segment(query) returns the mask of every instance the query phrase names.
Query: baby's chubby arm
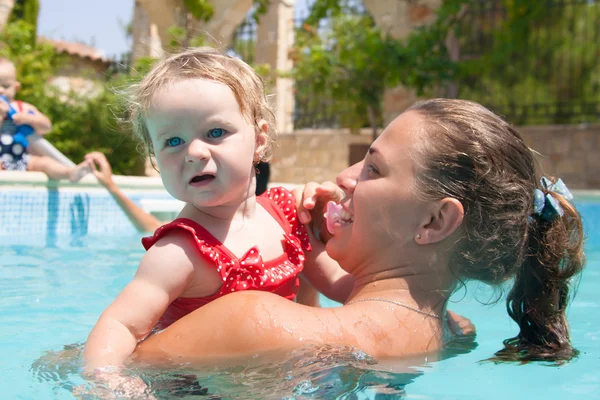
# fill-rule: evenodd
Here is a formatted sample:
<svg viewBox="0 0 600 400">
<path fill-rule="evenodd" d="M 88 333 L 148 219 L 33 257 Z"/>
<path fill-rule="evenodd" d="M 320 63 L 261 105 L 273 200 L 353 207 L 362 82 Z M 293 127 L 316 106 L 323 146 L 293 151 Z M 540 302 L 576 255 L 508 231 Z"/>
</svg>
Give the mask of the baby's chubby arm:
<svg viewBox="0 0 600 400">
<path fill-rule="evenodd" d="M 300 221 L 306 225 L 313 251 L 307 252 L 303 274 L 306 279 L 320 292 L 329 298 L 340 303 L 344 303 L 352 291 L 354 283 L 353 277 L 341 268 L 337 262 L 330 257 L 325 250 L 325 243 L 329 237 L 323 216 L 327 202 L 332 201 L 339 202 L 343 195 L 338 186 L 331 182 L 321 184 L 310 182 L 300 189 L 295 189 L 293 192 Z M 315 235 L 315 231 L 319 233 L 319 239 Z"/>
<path fill-rule="evenodd" d="M 195 253 L 191 249 L 193 239 L 183 233 L 174 232 L 160 239 L 145 254 L 133 279 L 123 290 L 114 301 L 102 314 L 88 337 L 84 352 L 84 358 L 87 372 L 92 373 L 99 368 L 110 367 L 121 367 L 126 359 L 133 353 L 139 341 L 148 335 L 171 302 L 181 295 L 192 282 L 194 274 L 194 260 L 187 255 Z"/>
<path fill-rule="evenodd" d="M 44 135 L 50 132 L 52 127 L 51 121 L 46 115 L 42 113 L 34 106 L 28 103 L 23 103 L 23 111 L 16 113 L 13 117 L 13 122 L 17 125 L 28 125 L 32 127 L 36 133 L 40 135 Z"/>
</svg>

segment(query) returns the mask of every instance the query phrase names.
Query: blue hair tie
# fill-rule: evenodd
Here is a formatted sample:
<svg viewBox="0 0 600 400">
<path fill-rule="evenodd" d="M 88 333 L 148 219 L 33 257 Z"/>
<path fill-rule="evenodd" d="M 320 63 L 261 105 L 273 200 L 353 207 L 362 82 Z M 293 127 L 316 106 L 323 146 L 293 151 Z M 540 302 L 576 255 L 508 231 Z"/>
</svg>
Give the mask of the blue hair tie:
<svg viewBox="0 0 600 400">
<path fill-rule="evenodd" d="M 559 194 L 569 201 L 573 200 L 573 196 L 562 180 L 558 179 L 554 184 L 547 177 L 542 177 L 540 181 L 543 191 L 539 189 L 535 189 L 534 196 L 534 215 L 538 216 L 541 220 L 548 221 L 553 221 L 555 218 L 564 216 L 564 211 L 557 199 L 556 199 L 549 193 L 544 194 L 544 192 L 554 192 Z"/>
</svg>

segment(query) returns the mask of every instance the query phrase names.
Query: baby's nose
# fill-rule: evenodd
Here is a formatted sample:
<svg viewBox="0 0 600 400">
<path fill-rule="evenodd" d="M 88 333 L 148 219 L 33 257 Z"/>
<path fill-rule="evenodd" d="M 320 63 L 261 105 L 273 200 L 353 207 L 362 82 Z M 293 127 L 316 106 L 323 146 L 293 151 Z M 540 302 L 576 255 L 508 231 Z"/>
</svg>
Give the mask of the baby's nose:
<svg viewBox="0 0 600 400">
<path fill-rule="evenodd" d="M 202 140 L 195 139 L 189 144 L 188 149 L 188 153 L 186 157 L 186 161 L 191 162 L 198 161 L 206 159 L 210 157 L 210 152 L 206 144 Z"/>
</svg>

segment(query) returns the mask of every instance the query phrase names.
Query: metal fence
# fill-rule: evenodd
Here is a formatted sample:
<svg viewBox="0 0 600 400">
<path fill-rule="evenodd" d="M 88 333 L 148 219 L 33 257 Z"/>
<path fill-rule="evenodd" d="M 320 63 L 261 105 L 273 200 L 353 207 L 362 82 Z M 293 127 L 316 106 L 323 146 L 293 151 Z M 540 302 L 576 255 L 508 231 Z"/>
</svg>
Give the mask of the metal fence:
<svg viewBox="0 0 600 400">
<path fill-rule="evenodd" d="M 595 122 L 600 120 L 600 0 L 548 0 L 531 2 L 499 0 L 473 0 L 457 28 L 462 75 L 455 82 L 458 88 L 458 97 L 478 101 L 504 116 L 513 123 L 521 125 Z M 525 15 L 529 23 L 523 23 Z"/>
<path fill-rule="evenodd" d="M 255 54 L 254 50 L 256 45 L 257 37 L 257 23 L 254 16 L 255 8 L 252 8 L 250 12 L 247 14 L 246 18 L 237 28 L 233 36 L 230 46 L 230 51 L 232 51 L 246 62 L 252 65 L 255 60 L 254 56 Z"/>
<path fill-rule="evenodd" d="M 600 0 L 472 0 L 455 29 L 459 58 L 459 74 L 448 95 L 480 102 L 518 125 L 596 122 L 600 121 Z M 296 82 L 294 124 L 297 129 L 305 128 L 338 127 L 339 122 L 335 115 L 333 100 L 324 96 L 319 102 L 309 101 L 310 93 L 301 90 L 303 82 Z M 256 40 L 256 24 L 251 13 L 234 34 L 231 48 L 247 62 L 253 63 Z M 297 27 L 307 18 L 314 1 L 307 0 L 297 5 L 295 20 Z"/>
<path fill-rule="evenodd" d="M 339 125 L 333 105 L 333 99 L 329 98 L 323 98 L 322 101 L 316 102 L 310 99 L 311 94 L 302 90 L 303 86 L 301 81 L 296 81 L 294 86 L 295 96 L 295 104 L 293 120 L 295 129 L 312 128 L 335 128 Z M 248 14 L 245 20 L 239 25 L 234 34 L 230 46 L 230 50 L 251 65 L 255 62 L 254 51 L 256 45 L 257 31 L 257 23 L 255 19 L 253 8 Z M 307 0 L 296 3 L 294 21 L 295 26 L 299 28 L 309 15 L 314 0 Z"/>
</svg>

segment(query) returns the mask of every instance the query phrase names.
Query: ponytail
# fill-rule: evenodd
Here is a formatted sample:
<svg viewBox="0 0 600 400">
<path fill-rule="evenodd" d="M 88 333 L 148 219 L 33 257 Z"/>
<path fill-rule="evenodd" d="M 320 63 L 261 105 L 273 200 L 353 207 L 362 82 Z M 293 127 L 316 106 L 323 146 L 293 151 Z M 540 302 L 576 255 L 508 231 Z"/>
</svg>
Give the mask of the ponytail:
<svg viewBox="0 0 600 400">
<path fill-rule="evenodd" d="M 543 361 L 561 364 L 570 360 L 578 355 L 578 351 L 571 346 L 568 322 L 565 313 L 568 304 L 571 279 L 582 270 L 585 260 L 583 252 L 583 229 L 581 219 L 578 212 L 570 202 L 570 198 L 545 187 L 543 194 L 561 211 L 549 219 L 546 214 L 539 213 L 531 218 L 528 233 L 527 248 L 524 260 L 516 274 L 514 285 L 507 298 L 507 310 L 511 318 L 518 324 L 520 331 L 517 336 L 504 341 L 504 349 L 498 351 L 492 361 Z"/>
</svg>

